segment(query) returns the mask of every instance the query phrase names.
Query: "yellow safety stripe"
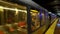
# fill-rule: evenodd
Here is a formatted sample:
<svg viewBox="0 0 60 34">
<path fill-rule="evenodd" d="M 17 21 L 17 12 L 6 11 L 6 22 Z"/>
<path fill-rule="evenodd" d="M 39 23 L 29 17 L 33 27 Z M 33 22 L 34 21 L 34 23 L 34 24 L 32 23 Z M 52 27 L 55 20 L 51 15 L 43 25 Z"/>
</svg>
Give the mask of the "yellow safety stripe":
<svg viewBox="0 0 60 34">
<path fill-rule="evenodd" d="M 56 19 L 56 20 L 47 31 L 45 34 L 54 34 L 54 32 L 58 19 Z"/>
</svg>

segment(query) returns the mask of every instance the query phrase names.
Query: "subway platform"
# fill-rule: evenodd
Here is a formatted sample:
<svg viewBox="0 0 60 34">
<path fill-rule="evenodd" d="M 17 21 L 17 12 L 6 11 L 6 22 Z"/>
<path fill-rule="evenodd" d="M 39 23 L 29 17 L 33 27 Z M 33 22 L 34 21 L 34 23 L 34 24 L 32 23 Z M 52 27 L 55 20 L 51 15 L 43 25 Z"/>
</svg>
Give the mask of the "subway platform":
<svg viewBox="0 0 60 34">
<path fill-rule="evenodd" d="M 49 28 L 45 33 L 46 34 L 60 34 L 60 20 L 57 20 L 56 18 L 56 20 Z M 58 22 L 57 23 L 57 21 L 58 21 Z"/>
</svg>

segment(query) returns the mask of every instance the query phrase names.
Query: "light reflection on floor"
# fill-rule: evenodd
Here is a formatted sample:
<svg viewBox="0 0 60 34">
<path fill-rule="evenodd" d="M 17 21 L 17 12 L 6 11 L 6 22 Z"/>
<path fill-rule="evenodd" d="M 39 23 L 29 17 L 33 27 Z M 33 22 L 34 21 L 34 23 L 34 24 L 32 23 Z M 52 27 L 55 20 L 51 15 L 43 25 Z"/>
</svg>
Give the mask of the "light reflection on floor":
<svg viewBox="0 0 60 34">
<path fill-rule="evenodd" d="M 58 27 L 60 27 L 60 24 L 57 24 Z"/>
</svg>

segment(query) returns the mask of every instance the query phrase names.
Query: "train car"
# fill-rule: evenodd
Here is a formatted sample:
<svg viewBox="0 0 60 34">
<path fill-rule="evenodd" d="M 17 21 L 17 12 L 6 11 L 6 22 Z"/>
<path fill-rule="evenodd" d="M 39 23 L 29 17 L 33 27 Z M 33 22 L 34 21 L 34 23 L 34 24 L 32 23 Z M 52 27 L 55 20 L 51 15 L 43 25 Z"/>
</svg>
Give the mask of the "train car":
<svg viewBox="0 0 60 34">
<path fill-rule="evenodd" d="M 54 22 L 54 21 L 57 17 L 58 16 L 50 12 L 48 12 L 50 17 L 50 23 Z"/>
<path fill-rule="evenodd" d="M 51 19 L 52 23 L 56 18 L 56 15 L 52 13 L 51 15 Z"/>
<path fill-rule="evenodd" d="M 11 0 L 11 1 L 7 1 L 7 0 L 2 0 L 0 1 L 0 31 L 1 33 L 0 34 L 43 34 L 48 28 L 50 23 L 49 21 L 50 21 L 50 19 L 52 19 L 52 17 L 50 18 L 48 11 L 42 7 L 38 5 L 39 5 L 32 1 L 31 0 L 15 0 L 15 1 L 13 1 Z M 54 19 L 56 19 L 54 18 Z M 12 2 L 11 1 L 12 1 Z"/>
</svg>

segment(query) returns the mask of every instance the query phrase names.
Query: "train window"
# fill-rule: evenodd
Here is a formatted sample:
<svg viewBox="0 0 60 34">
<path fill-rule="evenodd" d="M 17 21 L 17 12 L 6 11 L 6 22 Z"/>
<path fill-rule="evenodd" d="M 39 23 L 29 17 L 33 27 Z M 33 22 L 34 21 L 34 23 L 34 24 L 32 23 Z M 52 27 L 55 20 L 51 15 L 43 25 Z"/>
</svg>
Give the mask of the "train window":
<svg viewBox="0 0 60 34">
<path fill-rule="evenodd" d="M 41 14 L 42 16 L 41 25 L 44 25 L 46 23 L 45 20 L 45 14 L 43 10 Z"/>
<path fill-rule="evenodd" d="M 18 24 L 18 30 L 22 32 L 23 33 L 20 33 L 21 34 L 24 33 L 22 34 L 28 34 L 26 33 L 27 29 L 26 31 L 27 27 L 27 13 L 26 13 L 22 11 L 17 11 L 19 12 L 15 12 L 17 13 L 16 16 L 16 20 L 15 20 Z M 26 10 L 25 9 L 25 11 L 26 11 Z"/>
<path fill-rule="evenodd" d="M 14 33 L 19 34 L 27 34 L 27 12 L 25 8 L 25 10 L 23 9 L 19 9 L 15 8 L 17 9 L 13 8 L 9 8 L 1 6 L 3 7 L 2 9 L 0 6 L 0 25 L 1 25 L 4 26 L 2 27 L 6 29 L 4 30 L 9 32 L 7 33 L 12 33 L 13 31 L 13 34 L 16 34 Z M 3 24 L 4 25 L 2 25 L 2 24 Z"/>
<path fill-rule="evenodd" d="M 40 20 L 38 14 L 39 16 L 39 12 L 36 10 L 31 10 L 30 14 L 31 12 L 32 21 L 31 25 L 32 29 L 32 31 L 40 27 Z"/>
<path fill-rule="evenodd" d="M 4 16 L 5 24 L 11 24 L 15 22 L 15 11 L 6 9 L 4 9 Z"/>
<path fill-rule="evenodd" d="M 48 25 L 49 25 L 50 21 L 49 19 L 50 17 L 48 13 L 49 12 L 45 12 L 45 17 L 46 21 L 45 19 L 46 25 Z M 47 27 L 48 27 L 49 26 L 47 26 Z"/>
</svg>

